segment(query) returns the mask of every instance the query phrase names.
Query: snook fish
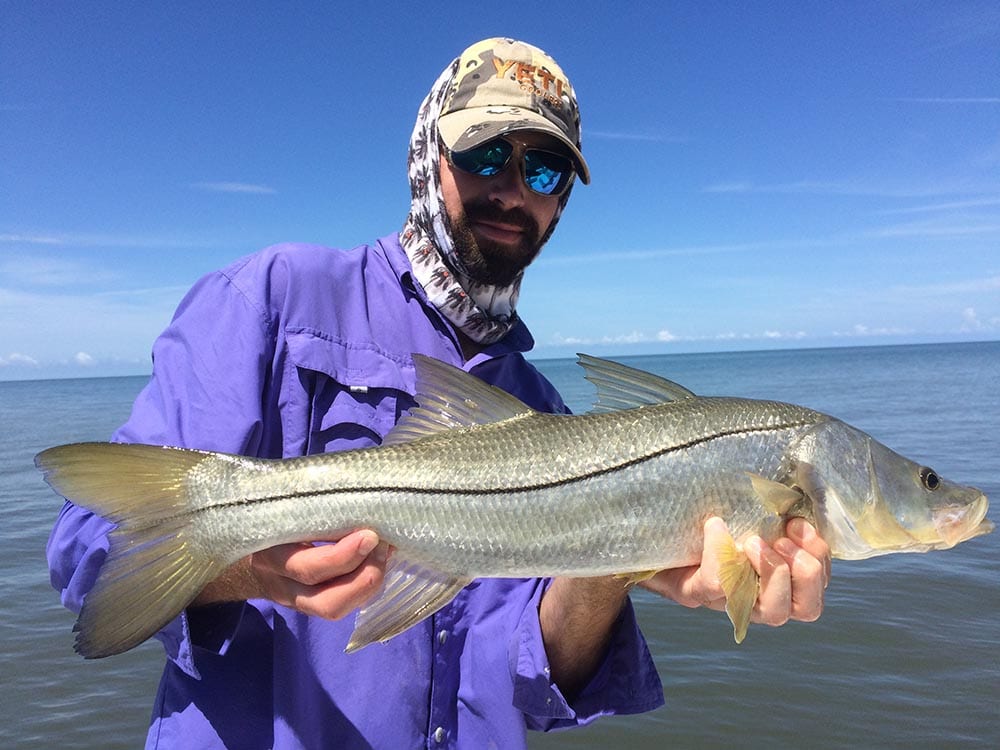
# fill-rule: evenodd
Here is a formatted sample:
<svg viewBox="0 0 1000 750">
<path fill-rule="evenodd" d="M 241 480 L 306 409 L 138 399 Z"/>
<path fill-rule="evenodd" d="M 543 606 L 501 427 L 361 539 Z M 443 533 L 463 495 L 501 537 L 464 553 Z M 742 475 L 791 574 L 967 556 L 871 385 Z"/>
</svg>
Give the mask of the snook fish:
<svg viewBox="0 0 1000 750">
<path fill-rule="evenodd" d="M 737 642 L 745 635 L 760 583 L 738 545 L 752 533 L 774 541 L 789 517 L 803 516 L 816 525 L 838 559 L 858 559 L 889 553 L 945 549 L 992 530 L 983 492 L 949 482 L 833 417 L 791 404 L 735 398 L 702 398 L 671 382 L 615 363 L 584 356 L 579 360 L 600 396 L 592 413 L 576 416 L 542 414 L 471 375 L 436 360 L 416 356 L 418 404 L 377 447 L 279 461 L 184 449 L 108 443 L 72 444 L 45 450 L 35 460 L 53 490 L 115 523 L 108 556 L 78 618 L 76 650 L 91 659 L 134 648 L 170 621 L 223 569 L 252 552 L 283 543 L 335 538 L 355 528 L 369 528 L 395 547 L 382 593 L 359 613 L 348 651 L 390 638 L 443 607 L 474 578 L 621 575 L 636 581 L 661 569 L 696 564 L 701 558 L 703 522 L 714 513 L 726 521 L 736 542 L 720 562 Z"/>
</svg>

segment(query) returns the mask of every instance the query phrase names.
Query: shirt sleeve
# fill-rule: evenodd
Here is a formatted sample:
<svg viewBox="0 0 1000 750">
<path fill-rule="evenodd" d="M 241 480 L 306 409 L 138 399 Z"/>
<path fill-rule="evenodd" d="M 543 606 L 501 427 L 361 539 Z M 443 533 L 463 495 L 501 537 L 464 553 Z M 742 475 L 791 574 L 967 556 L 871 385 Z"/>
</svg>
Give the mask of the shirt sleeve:
<svg viewBox="0 0 1000 750">
<path fill-rule="evenodd" d="M 154 368 L 151 380 L 138 397 L 128 421 L 113 434 L 112 441 L 177 446 L 255 455 L 262 449 L 262 390 L 272 352 L 266 315 L 232 284 L 228 277 L 218 272 L 202 279 L 182 301 L 169 327 L 157 340 L 153 348 Z M 47 555 L 52 585 L 59 591 L 64 606 L 78 613 L 86 595 L 93 586 L 108 550 L 111 523 L 68 501 L 60 513 L 48 540 Z M 194 643 L 186 614 L 182 614 L 157 634 L 169 656 L 188 674 L 198 677 L 193 658 Z M 235 629 L 243 604 L 221 606 L 219 614 Z M 228 639 L 214 634 L 211 640 L 216 649 L 223 649 Z"/>
<path fill-rule="evenodd" d="M 542 637 L 538 614 L 541 599 L 552 580 L 544 578 L 536 589 L 533 601 L 524 610 L 510 643 L 509 659 L 514 681 L 514 706 L 524 714 L 527 727 L 532 730 L 545 731 L 587 724 L 603 715 L 643 713 L 659 707 L 664 703 L 662 683 L 637 622 L 631 601 L 627 600 L 615 625 L 605 658 L 589 682 L 570 703 L 551 679 L 549 665 Z"/>
</svg>

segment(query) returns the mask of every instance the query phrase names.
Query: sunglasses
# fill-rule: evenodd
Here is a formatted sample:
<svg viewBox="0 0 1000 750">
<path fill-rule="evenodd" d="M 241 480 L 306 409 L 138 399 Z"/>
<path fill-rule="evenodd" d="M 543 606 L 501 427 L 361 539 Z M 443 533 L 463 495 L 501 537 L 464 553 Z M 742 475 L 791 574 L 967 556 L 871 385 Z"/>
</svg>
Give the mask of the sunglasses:
<svg viewBox="0 0 1000 750">
<path fill-rule="evenodd" d="M 523 149 L 523 175 L 525 183 L 531 191 L 542 195 L 553 196 L 560 195 L 568 186 L 574 173 L 574 166 L 570 159 L 560 154 L 531 147 Z M 469 174 L 486 177 L 498 175 L 506 169 L 510 162 L 516 145 L 503 138 L 496 138 L 474 148 L 463 151 L 452 151 L 445 149 L 451 164 L 460 170 Z"/>
</svg>

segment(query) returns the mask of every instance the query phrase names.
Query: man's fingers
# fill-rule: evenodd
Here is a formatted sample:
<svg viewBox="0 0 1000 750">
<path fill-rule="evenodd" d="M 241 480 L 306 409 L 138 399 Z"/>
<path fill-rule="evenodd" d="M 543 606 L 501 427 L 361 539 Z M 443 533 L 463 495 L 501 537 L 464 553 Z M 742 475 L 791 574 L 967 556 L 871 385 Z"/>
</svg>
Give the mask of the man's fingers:
<svg viewBox="0 0 1000 750">
<path fill-rule="evenodd" d="M 383 582 L 384 572 L 391 550 L 387 543 L 379 541 L 377 534 L 369 530 L 360 530 L 347 535 L 334 544 L 293 544 L 281 545 L 256 553 L 252 557 L 252 569 L 267 598 L 304 613 L 331 619 L 338 619 L 369 600 L 378 592 Z"/>
<path fill-rule="evenodd" d="M 815 621 L 821 615 L 824 604 L 824 593 L 828 580 L 828 575 L 823 561 L 818 559 L 805 549 L 797 545 L 790 538 L 778 539 L 774 546 L 776 553 L 782 556 L 791 575 L 791 597 L 790 618 L 801 621 Z"/>
<path fill-rule="evenodd" d="M 758 598 L 751 620 L 773 626 L 783 625 L 790 619 L 792 610 L 792 574 L 786 559 L 773 548 L 765 543 L 758 537 L 751 537 L 746 543 L 744 549 L 752 565 L 760 577 Z"/>
<path fill-rule="evenodd" d="M 786 535 L 797 545 L 823 564 L 822 576 L 824 589 L 828 586 L 831 576 L 831 551 L 829 546 L 812 525 L 802 518 L 795 518 L 790 520 L 786 526 Z"/>
<path fill-rule="evenodd" d="M 376 534 L 369 530 L 359 530 L 344 537 L 336 543 L 315 545 L 306 543 L 281 545 L 253 554 L 253 566 L 260 571 L 281 576 L 306 585 L 315 585 L 335 577 L 349 573 L 358 567 L 364 559 L 376 549 L 379 541 Z"/>
<path fill-rule="evenodd" d="M 293 585 L 292 607 L 306 614 L 332 619 L 340 619 L 355 609 L 362 606 L 378 593 L 384 580 L 384 568 L 388 547 L 382 542 L 381 547 L 386 550 L 381 562 L 376 562 L 374 554 L 351 572 L 321 584 L 311 586 Z"/>
</svg>

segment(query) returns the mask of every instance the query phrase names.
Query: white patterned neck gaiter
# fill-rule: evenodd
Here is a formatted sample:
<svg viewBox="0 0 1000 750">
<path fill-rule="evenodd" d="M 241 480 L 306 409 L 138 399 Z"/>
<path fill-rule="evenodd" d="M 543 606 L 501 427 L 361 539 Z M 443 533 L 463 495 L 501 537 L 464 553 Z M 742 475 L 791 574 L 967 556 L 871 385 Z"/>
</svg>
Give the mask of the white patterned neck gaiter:
<svg viewBox="0 0 1000 750">
<path fill-rule="evenodd" d="M 437 124 L 443 103 L 450 92 L 459 64 L 457 58 L 441 75 L 420 107 L 415 127 L 410 140 L 408 170 L 412 198 L 411 209 L 400 235 L 400 242 L 410 261 L 415 278 L 437 310 L 472 340 L 485 345 L 502 339 L 518 321 L 516 307 L 522 274 L 505 287 L 479 283 L 468 274 L 455 250 L 448 216 L 441 193 L 439 163 L 441 157 Z M 562 195 L 555 215 L 542 241 L 547 240 L 556 224 L 571 191 L 567 189 Z"/>
</svg>

